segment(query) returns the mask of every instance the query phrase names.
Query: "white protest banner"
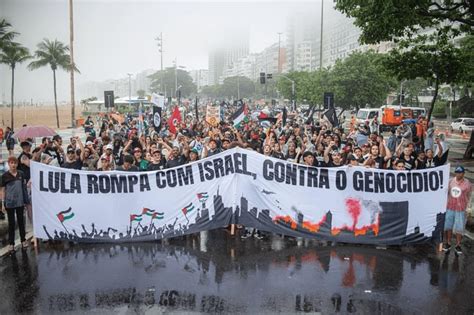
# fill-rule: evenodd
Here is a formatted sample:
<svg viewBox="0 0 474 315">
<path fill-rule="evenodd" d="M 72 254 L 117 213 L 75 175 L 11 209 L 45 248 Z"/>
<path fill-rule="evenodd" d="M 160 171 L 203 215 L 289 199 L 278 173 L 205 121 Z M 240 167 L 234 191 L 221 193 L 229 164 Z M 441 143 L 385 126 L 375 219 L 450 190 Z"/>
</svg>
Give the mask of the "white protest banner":
<svg viewBox="0 0 474 315">
<path fill-rule="evenodd" d="M 371 169 L 359 167 L 315 168 L 266 157 L 256 152 L 235 148 L 209 158 L 175 168 L 152 172 L 90 172 L 57 168 L 37 163 L 31 165 L 33 207 L 35 236 L 44 239 L 67 239 L 75 241 L 103 242 L 152 240 L 182 235 L 226 226 L 232 222 L 266 231 L 287 235 L 352 243 L 381 244 L 407 244 L 424 242 L 442 232 L 442 223 L 446 206 L 449 166 L 411 172 Z"/>
</svg>

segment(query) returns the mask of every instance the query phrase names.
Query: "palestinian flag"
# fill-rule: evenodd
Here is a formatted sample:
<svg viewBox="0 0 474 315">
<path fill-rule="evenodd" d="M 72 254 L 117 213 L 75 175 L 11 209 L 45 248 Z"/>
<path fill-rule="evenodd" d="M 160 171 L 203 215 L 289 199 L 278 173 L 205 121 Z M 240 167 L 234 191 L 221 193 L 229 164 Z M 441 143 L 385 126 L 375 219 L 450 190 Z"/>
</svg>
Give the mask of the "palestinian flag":
<svg viewBox="0 0 474 315">
<path fill-rule="evenodd" d="M 232 115 L 231 119 L 234 126 L 234 127 L 239 128 L 243 125 L 249 121 L 248 113 L 248 109 L 246 104 L 242 104 L 240 108 Z"/>
<path fill-rule="evenodd" d="M 153 215 L 155 212 L 155 210 L 152 210 L 148 208 L 143 208 L 142 213 L 142 215 L 154 216 Z"/>
<path fill-rule="evenodd" d="M 142 221 L 142 215 L 131 214 L 130 217 L 130 222 L 136 221 L 137 222 L 138 222 Z"/>
<path fill-rule="evenodd" d="M 201 203 L 206 201 L 209 197 L 207 193 L 208 192 L 203 192 L 205 193 L 199 193 L 198 192 L 197 197 Z"/>
<path fill-rule="evenodd" d="M 182 211 L 185 216 L 190 212 L 194 210 L 194 206 L 191 202 L 190 204 L 183 208 Z"/>
<path fill-rule="evenodd" d="M 74 212 L 73 214 L 72 209 L 70 206 L 70 208 L 64 211 L 59 212 L 57 215 L 58 218 L 61 223 L 74 217 Z"/>
<path fill-rule="evenodd" d="M 154 220 L 152 219 L 157 219 L 159 220 L 164 219 L 164 212 L 154 212 L 151 219 Z"/>
</svg>

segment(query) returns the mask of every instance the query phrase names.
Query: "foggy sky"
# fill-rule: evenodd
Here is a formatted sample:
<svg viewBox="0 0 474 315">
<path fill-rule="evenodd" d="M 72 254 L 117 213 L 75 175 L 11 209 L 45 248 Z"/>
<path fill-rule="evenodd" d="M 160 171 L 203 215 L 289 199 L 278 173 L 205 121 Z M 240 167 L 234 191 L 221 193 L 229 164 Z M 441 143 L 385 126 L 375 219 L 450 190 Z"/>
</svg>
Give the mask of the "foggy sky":
<svg viewBox="0 0 474 315">
<path fill-rule="evenodd" d="M 149 1 L 74 0 L 74 17 L 75 37 L 74 48 L 75 62 L 81 73 L 76 75 L 76 89 L 82 82 L 123 78 L 128 73 L 136 73 L 146 69 L 160 69 L 160 57 L 155 39 L 162 31 L 164 36 L 164 67 L 170 66 L 176 57 L 180 66 L 185 66 L 187 70 L 208 68 L 208 52 L 210 45 L 221 38 L 229 39 L 241 32 L 248 32 L 250 36 L 250 52 L 260 52 L 266 47 L 278 41 L 277 32 L 285 32 L 288 14 L 302 10 L 315 12 L 315 19 L 319 18 L 316 13 L 320 1 L 300 2 L 244 1 L 240 2 L 220 1 L 181 1 L 177 2 Z M 0 18 L 6 18 L 20 34 L 15 40 L 28 48 L 33 54 L 37 44 L 44 38 L 57 39 L 69 45 L 69 29 L 68 0 L 0 0 Z M 17 66 L 15 73 L 15 101 L 53 102 L 53 78 L 51 69 L 47 67 L 34 71 L 27 71 L 27 62 Z M 1 100 L 10 101 L 11 73 L 8 67 L 0 65 L 0 74 Z M 59 69 L 57 76 L 59 101 L 69 101 L 69 74 Z"/>
</svg>

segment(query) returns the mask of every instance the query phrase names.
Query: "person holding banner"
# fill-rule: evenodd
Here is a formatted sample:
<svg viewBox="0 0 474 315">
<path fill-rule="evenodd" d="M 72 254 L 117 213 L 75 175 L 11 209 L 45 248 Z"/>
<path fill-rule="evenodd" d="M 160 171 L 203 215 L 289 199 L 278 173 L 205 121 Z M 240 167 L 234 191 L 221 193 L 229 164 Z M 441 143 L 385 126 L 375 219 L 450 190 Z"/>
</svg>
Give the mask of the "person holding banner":
<svg viewBox="0 0 474 315">
<path fill-rule="evenodd" d="M 8 161 L 9 170 L 2 175 L 0 186 L 4 197 L 3 204 L 7 213 L 8 219 L 8 223 L 9 245 L 8 249 L 10 252 L 14 252 L 15 238 L 15 215 L 18 222 L 21 243 L 23 249 L 28 248 L 28 243 L 26 239 L 24 212 L 25 206 L 30 204 L 24 173 L 18 169 L 18 160 L 15 156 L 10 156 L 7 161 Z"/>
<path fill-rule="evenodd" d="M 464 178 L 465 170 L 463 166 L 458 166 L 455 170 L 455 177 L 449 181 L 448 192 L 447 208 L 445 216 L 445 223 L 444 227 L 445 235 L 445 241 L 443 245 L 443 251 L 449 252 L 451 248 L 451 239 L 454 232 L 456 241 L 455 251 L 458 255 L 462 254 L 461 242 L 466 222 L 466 211 L 471 199 L 472 187 L 470 181 Z"/>
</svg>

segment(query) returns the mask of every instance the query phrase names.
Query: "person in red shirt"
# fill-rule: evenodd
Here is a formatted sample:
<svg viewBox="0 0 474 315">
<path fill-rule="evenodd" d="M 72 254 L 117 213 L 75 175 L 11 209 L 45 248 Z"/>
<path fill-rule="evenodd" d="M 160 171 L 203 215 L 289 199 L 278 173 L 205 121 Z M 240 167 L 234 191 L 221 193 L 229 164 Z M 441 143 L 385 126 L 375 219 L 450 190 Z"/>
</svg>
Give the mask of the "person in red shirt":
<svg viewBox="0 0 474 315">
<path fill-rule="evenodd" d="M 448 192 L 448 198 L 444 229 L 445 233 L 445 242 L 443 245 L 443 251 L 448 252 L 451 247 L 451 240 L 453 231 L 456 237 L 456 241 L 455 252 L 458 254 L 462 254 L 461 243 L 466 221 L 466 211 L 470 201 L 472 189 L 470 181 L 464 178 L 465 170 L 461 165 L 455 168 L 455 177 L 449 181 Z"/>
</svg>

